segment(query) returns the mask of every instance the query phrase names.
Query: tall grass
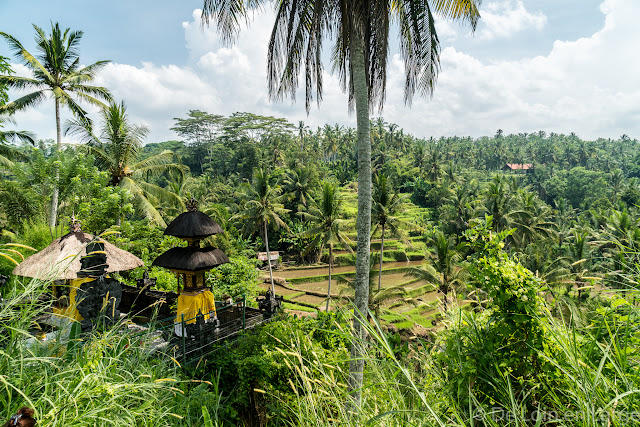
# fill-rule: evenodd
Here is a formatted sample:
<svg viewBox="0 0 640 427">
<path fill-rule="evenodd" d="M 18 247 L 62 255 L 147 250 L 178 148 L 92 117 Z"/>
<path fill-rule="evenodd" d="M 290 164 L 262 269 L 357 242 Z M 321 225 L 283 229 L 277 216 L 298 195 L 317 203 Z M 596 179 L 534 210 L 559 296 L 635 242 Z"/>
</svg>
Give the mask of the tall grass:
<svg viewBox="0 0 640 427">
<path fill-rule="evenodd" d="M 451 382 L 461 379 L 448 377 L 447 364 L 466 363 L 464 351 L 445 357 L 444 340 L 460 339 L 459 348 L 464 348 L 462 329 L 479 349 L 486 345 L 480 315 L 454 308 L 446 316 L 447 328 L 439 332 L 439 338 L 433 343 L 414 341 L 409 352 L 399 350 L 374 320 L 368 327 L 365 382 L 360 407 L 351 406 L 346 384 L 348 360 L 330 361 L 308 334 L 294 333 L 295 323 L 281 321 L 285 337 L 289 328 L 291 340 L 277 340 L 276 349 L 291 375 L 284 379 L 289 385 L 290 391 L 253 388 L 252 393 L 264 400 L 264 407 L 271 408 L 261 422 L 267 425 L 313 426 L 622 426 L 640 425 L 640 344 L 639 309 L 627 299 L 616 296 L 582 305 L 583 317 L 579 323 L 555 318 L 547 311 L 541 315 L 550 342 L 540 356 L 551 366 L 553 382 L 536 384 L 524 389 L 497 366 L 481 367 L 469 383 L 458 385 L 467 390 L 468 399 L 461 399 L 452 393 Z M 230 425 L 223 416 L 228 396 L 223 395 L 218 387 L 219 372 L 209 376 L 210 382 L 190 379 L 189 371 L 163 353 L 149 351 L 155 334 L 130 332 L 124 325 L 93 333 L 70 345 L 64 329 L 45 341 L 40 340 L 32 322 L 47 310 L 47 305 L 38 300 L 47 284 L 36 281 L 18 282 L 0 307 L 0 405 L 7 417 L 23 405 L 34 407 L 41 426 L 215 426 Z M 327 333 L 337 334 L 342 340 L 352 335 L 343 323 L 327 324 Z M 493 402 L 477 391 L 480 381 L 495 390 Z"/>
<path fill-rule="evenodd" d="M 610 335 L 596 332 L 598 321 L 592 322 L 582 330 L 577 330 L 548 315 L 544 320 L 552 340 L 553 351 L 542 354 L 556 370 L 554 386 L 539 384 L 530 389 L 521 390 L 508 375 L 500 375 L 498 370 L 478 372 L 474 381 L 485 381 L 496 390 L 497 401 L 489 401 L 483 396 L 474 393 L 474 384 L 466 384 L 470 397 L 462 407 L 458 399 L 450 394 L 447 383 L 459 379 L 449 378 L 433 355 L 442 351 L 438 344 L 415 345 L 409 356 L 398 358 L 378 323 L 369 325 L 366 357 L 367 369 L 360 410 L 355 413 L 347 411 L 346 373 L 337 366 L 328 366 L 319 358 L 302 358 L 308 352 L 294 350 L 309 345 L 303 340 L 283 351 L 289 356 L 287 360 L 298 375 L 292 385 L 298 398 L 288 403 L 292 425 L 307 426 L 341 425 L 350 426 L 376 425 L 381 426 L 528 426 L 542 425 L 563 426 L 621 426 L 640 425 L 640 359 L 638 353 L 639 334 L 623 334 L 640 313 L 636 306 L 625 305 L 626 314 L 622 320 L 610 318 L 603 312 L 593 315 L 608 317 L 601 319 Z M 463 321 L 470 332 L 482 330 L 474 314 L 453 310 L 448 315 L 448 324 Z M 451 359 L 448 363 L 464 363 L 464 360 Z M 479 331 L 476 339 L 483 339 Z"/>
<path fill-rule="evenodd" d="M 62 328 L 42 341 L 42 333 L 34 329 L 34 321 L 49 308 L 38 299 L 48 284 L 34 280 L 23 283 L 18 281 L 0 307 L 0 406 L 7 417 L 23 405 L 34 407 L 40 426 L 145 426 L 200 425 L 203 419 L 202 406 L 215 408 L 216 401 L 212 397 L 207 384 L 194 382 L 183 375 L 175 362 L 159 353 L 150 353 L 148 344 L 156 337 L 152 334 L 136 334 L 128 331 L 124 323 L 106 331 L 98 331 L 69 342 L 69 329 Z"/>
</svg>

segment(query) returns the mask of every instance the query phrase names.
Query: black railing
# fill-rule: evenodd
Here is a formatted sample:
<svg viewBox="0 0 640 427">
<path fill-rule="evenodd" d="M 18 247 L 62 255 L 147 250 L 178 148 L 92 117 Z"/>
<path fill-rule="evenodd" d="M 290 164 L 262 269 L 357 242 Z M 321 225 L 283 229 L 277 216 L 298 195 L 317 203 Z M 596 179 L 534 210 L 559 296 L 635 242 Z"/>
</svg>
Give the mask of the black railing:
<svg viewBox="0 0 640 427">
<path fill-rule="evenodd" d="M 184 366 L 196 363 L 199 365 L 213 353 L 225 347 L 239 336 L 244 330 L 249 329 L 264 323 L 269 320 L 262 311 L 256 308 L 247 307 L 245 297 L 234 303 L 216 306 L 216 310 L 205 312 L 200 311 L 185 313 L 167 318 L 153 321 L 140 327 L 142 330 L 139 335 L 146 335 L 150 351 L 163 351 Z"/>
</svg>

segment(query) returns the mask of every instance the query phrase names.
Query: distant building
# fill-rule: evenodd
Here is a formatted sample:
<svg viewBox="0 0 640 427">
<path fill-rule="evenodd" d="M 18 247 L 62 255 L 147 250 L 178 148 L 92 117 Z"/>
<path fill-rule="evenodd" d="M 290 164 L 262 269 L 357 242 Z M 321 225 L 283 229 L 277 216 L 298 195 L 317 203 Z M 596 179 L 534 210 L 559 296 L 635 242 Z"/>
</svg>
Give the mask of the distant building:
<svg viewBox="0 0 640 427">
<path fill-rule="evenodd" d="M 502 170 L 509 171 L 522 171 L 525 173 L 529 173 L 535 169 L 534 165 L 529 163 L 525 164 L 506 164 L 502 169 Z"/>
</svg>

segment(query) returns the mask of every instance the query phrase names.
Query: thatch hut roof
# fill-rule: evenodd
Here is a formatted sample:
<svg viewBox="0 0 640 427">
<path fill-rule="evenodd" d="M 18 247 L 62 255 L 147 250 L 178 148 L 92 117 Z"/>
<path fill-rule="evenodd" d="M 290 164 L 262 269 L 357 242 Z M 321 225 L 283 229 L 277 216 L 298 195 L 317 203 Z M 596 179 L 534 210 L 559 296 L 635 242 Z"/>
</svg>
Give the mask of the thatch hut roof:
<svg viewBox="0 0 640 427">
<path fill-rule="evenodd" d="M 153 261 L 152 265 L 174 270 L 194 271 L 207 270 L 221 264 L 229 262 L 228 257 L 219 249 L 211 247 L 200 248 L 192 246 L 186 247 L 176 247 L 168 250 L 159 256 Z"/>
<path fill-rule="evenodd" d="M 188 211 L 182 213 L 171 222 L 164 231 L 164 234 L 174 236 L 181 238 L 204 238 L 211 235 L 224 232 L 221 226 L 207 215 L 199 211 Z"/>
<path fill-rule="evenodd" d="M 12 270 L 14 275 L 43 279 L 73 279 L 77 277 L 77 273 L 81 270 L 80 258 L 86 254 L 86 247 L 92 240 L 99 239 L 90 234 L 80 231 L 69 233 L 54 241 L 41 251 L 27 258 Z M 134 255 L 117 247 L 101 239 L 104 243 L 108 266 L 107 272 L 127 271 L 144 265 L 143 261 Z"/>
</svg>

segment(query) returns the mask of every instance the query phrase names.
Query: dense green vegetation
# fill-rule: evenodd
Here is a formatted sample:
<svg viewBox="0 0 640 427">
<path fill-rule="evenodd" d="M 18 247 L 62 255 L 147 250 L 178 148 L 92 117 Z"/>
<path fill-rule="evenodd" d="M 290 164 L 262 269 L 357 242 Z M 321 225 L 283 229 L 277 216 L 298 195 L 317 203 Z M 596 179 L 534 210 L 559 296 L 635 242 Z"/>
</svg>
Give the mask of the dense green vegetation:
<svg viewBox="0 0 640 427">
<path fill-rule="evenodd" d="M 25 404 L 34 407 L 43 425 L 330 425 L 536 425 L 536 415 L 544 417 L 539 425 L 631 425 L 638 422 L 640 372 L 637 293 L 640 274 L 640 143 L 629 137 L 586 141 L 575 135 L 537 133 L 467 137 L 424 138 L 410 135 L 381 118 L 371 121 L 373 234 L 368 304 L 370 309 L 362 406 L 355 414 L 345 405 L 352 338 L 348 310 L 354 287 L 353 270 L 333 273 L 335 267 L 354 263 L 358 157 L 356 130 L 328 124 L 315 130 L 277 118 L 239 112 L 227 117 L 193 109 L 174 121 L 178 141 L 146 142 L 147 130 L 129 122 L 124 104 L 109 104 L 97 126 L 81 118 L 66 124 L 67 134 L 82 144 L 70 148 L 6 131 L 0 135 L 0 274 L 9 275 L 16 261 L 64 233 L 72 215 L 80 218 L 87 233 L 112 233 L 108 239 L 143 259 L 147 265 L 159 254 L 180 242 L 162 234 L 164 225 L 183 211 L 182 200 L 195 196 L 202 210 L 220 223 L 225 232 L 208 240 L 229 255 L 232 261 L 206 276 L 217 298 L 258 293 L 255 253 L 264 249 L 280 251 L 289 267 L 328 263 L 328 273 L 291 278 L 290 285 L 318 280 L 324 294 L 339 301 L 334 311 L 314 312 L 315 318 L 286 317 L 249 332 L 202 367 L 184 367 L 164 353 L 151 351 L 153 334 L 135 334 L 120 326 L 67 342 L 61 337 L 43 342 L 36 320 L 50 305 L 45 295 L 51 284 L 12 277 L 2 289 L 0 309 L 0 399 L 9 412 Z M 160 268 L 149 270 L 161 289 L 176 289 L 175 276 Z M 384 269 L 384 262 L 419 260 L 421 265 Z M 285 307 L 309 312 L 314 304 L 296 306 L 292 298 Z M 403 278 L 383 286 L 384 275 L 401 274 Z M 122 274 L 122 280 L 131 283 L 142 271 Z M 0 72 L 10 77 L 8 63 L 0 57 Z M 332 274 L 338 281 L 340 294 L 331 286 Z M 9 126 L 8 116 L 0 116 L 0 126 Z M 0 102 L 7 102 L 4 88 L 0 87 Z"/>
</svg>

